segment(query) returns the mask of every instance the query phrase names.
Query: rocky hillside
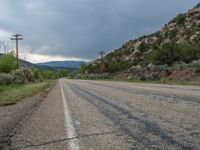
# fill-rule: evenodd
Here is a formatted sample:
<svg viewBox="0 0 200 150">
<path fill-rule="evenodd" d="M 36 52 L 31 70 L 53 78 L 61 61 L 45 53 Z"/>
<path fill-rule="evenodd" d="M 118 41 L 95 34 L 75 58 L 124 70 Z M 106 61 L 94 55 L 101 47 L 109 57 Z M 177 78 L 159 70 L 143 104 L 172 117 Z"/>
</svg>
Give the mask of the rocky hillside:
<svg viewBox="0 0 200 150">
<path fill-rule="evenodd" d="M 177 64 L 190 64 L 196 62 L 200 59 L 200 3 L 196 7 L 188 11 L 187 13 L 178 15 L 167 24 L 159 31 L 150 35 L 146 35 L 134 40 L 131 40 L 123 45 L 122 47 L 109 53 L 102 58 L 104 59 L 98 59 L 94 61 L 89 65 L 84 68 L 85 73 L 103 73 L 107 72 L 111 73 L 122 72 L 131 72 L 131 70 L 140 69 L 146 69 L 152 66 L 163 66 L 168 67 L 173 66 Z"/>
</svg>

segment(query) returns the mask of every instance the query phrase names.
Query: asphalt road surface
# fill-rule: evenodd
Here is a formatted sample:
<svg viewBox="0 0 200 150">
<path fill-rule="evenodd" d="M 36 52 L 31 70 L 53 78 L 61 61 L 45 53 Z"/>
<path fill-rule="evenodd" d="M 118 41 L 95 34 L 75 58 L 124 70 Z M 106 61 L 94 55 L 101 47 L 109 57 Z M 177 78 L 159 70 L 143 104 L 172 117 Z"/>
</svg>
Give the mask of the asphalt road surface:
<svg viewBox="0 0 200 150">
<path fill-rule="evenodd" d="M 61 79 L 52 90 L 36 111 L 22 121 L 19 127 L 14 130 L 9 149 L 36 150 L 98 150 L 132 150 L 136 149 L 169 150 L 194 150 L 200 149 L 200 87 L 148 84 L 114 82 L 94 81 L 72 80 Z"/>
</svg>

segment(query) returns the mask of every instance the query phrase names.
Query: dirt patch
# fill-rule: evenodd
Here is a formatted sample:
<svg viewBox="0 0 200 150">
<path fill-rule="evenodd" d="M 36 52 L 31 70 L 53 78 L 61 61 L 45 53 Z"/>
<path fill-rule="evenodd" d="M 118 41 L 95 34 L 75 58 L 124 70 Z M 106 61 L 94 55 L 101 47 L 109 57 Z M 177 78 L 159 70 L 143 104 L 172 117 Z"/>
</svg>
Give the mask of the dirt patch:
<svg viewBox="0 0 200 150">
<path fill-rule="evenodd" d="M 14 105 L 6 106 L 1 106 L 0 109 L 0 119 L 1 117 L 0 126 L 0 150 L 6 145 L 8 145 L 10 144 L 10 140 L 9 140 L 12 135 L 10 134 L 20 123 L 27 115 L 31 113 L 38 108 L 38 107 L 43 100 L 51 90 L 53 88 L 54 84 L 49 87 L 49 88 L 42 92 L 32 97 L 28 97 Z"/>
<path fill-rule="evenodd" d="M 165 70 L 159 69 L 161 70 L 150 70 L 146 71 L 142 70 L 140 71 L 120 72 L 113 75 L 114 76 L 118 78 L 125 79 L 132 79 L 155 80 L 166 80 L 183 81 L 200 81 L 200 73 L 196 73 L 191 69 L 182 69 L 184 70 L 179 69 L 171 71 Z"/>
<path fill-rule="evenodd" d="M 174 70 L 168 78 L 172 80 L 192 80 L 194 76 L 193 72 L 190 70 L 175 70 L 175 72 Z"/>
</svg>

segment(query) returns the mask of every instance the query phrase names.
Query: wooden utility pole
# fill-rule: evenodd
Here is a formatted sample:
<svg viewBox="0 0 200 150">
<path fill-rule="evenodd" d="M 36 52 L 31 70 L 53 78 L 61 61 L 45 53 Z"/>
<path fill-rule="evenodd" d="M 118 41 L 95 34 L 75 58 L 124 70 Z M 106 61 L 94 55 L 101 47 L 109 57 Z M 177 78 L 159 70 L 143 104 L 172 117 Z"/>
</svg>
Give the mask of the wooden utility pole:
<svg viewBox="0 0 200 150">
<path fill-rule="evenodd" d="M 103 59 L 103 55 L 104 57 L 105 53 L 104 51 L 100 51 L 99 54 L 101 57 L 101 62 Z"/>
<path fill-rule="evenodd" d="M 19 40 L 23 40 L 23 39 L 21 34 L 16 34 L 12 36 L 14 37 L 10 39 L 13 40 L 17 41 L 16 42 L 16 56 L 17 68 L 19 68 L 19 55 L 18 46 L 18 42 Z"/>
</svg>

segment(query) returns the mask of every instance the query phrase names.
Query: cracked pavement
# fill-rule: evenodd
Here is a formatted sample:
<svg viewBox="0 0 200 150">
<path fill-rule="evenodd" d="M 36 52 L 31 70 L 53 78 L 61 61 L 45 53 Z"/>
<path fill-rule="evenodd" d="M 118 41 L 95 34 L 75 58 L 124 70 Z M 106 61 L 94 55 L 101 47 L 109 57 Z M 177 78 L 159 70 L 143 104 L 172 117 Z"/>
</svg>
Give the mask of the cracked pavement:
<svg viewBox="0 0 200 150">
<path fill-rule="evenodd" d="M 200 87 L 151 84 L 129 83 L 117 82 L 95 81 L 74 80 L 60 79 L 60 80 L 39 106 L 39 108 L 16 127 L 11 138 L 11 145 L 5 149 L 40 150 L 53 150 L 76 149 L 87 150 L 107 150 L 152 149 L 164 150 L 168 149 L 173 150 L 181 149 L 190 150 L 198 150 L 200 146 Z M 62 96 L 63 89 L 63 98 Z"/>
</svg>

